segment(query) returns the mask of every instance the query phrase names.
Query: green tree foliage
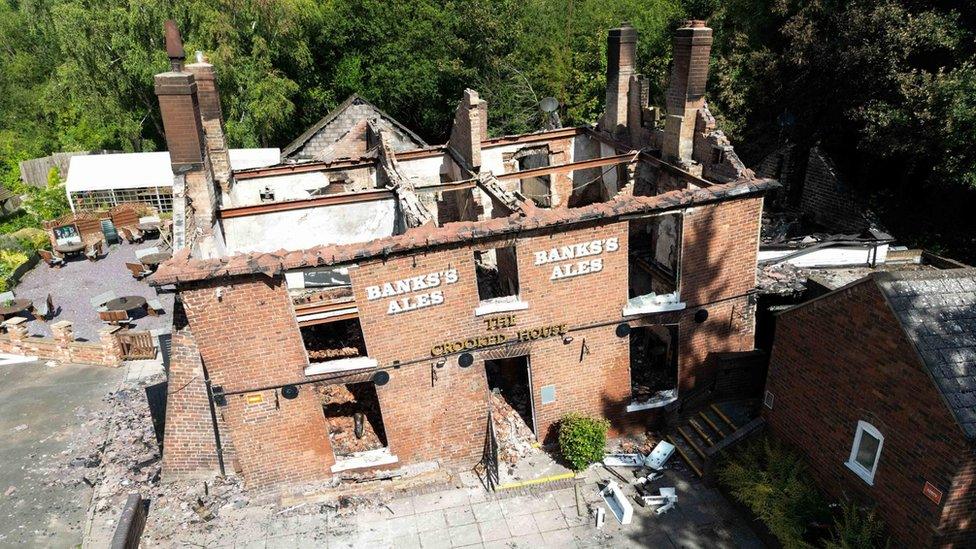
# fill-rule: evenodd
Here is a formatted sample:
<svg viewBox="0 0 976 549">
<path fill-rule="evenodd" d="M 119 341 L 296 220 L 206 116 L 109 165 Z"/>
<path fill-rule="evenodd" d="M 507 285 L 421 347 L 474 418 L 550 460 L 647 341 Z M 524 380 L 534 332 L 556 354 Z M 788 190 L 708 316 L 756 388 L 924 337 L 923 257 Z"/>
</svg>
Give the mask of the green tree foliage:
<svg viewBox="0 0 976 549">
<path fill-rule="evenodd" d="M 564 416 L 559 423 L 558 441 L 561 455 L 571 466 L 576 471 L 581 471 L 590 465 L 603 459 L 606 443 L 606 437 L 609 424 L 608 420 L 587 417 L 575 413 L 571 413 Z"/>
<path fill-rule="evenodd" d="M 284 146 L 354 91 L 369 99 L 434 143 L 446 141 L 456 104 L 466 86 L 477 89 L 490 103 L 490 131 L 493 135 L 538 130 L 541 120 L 537 102 L 548 95 L 558 99 L 564 124 L 594 123 L 604 103 L 606 29 L 629 20 L 639 32 L 638 70 L 650 78 L 652 104 L 662 104 L 669 66 L 671 32 L 684 17 L 707 18 L 716 32 L 708 100 L 747 163 L 754 163 L 784 143 L 822 144 L 899 237 L 976 261 L 976 222 L 970 214 L 976 202 L 976 74 L 976 4 L 967 0 L 567 0 L 170 0 L 0 0 L 0 185 L 15 187 L 18 161 L 57 151 L 99 149 L 150 151 L 166 147 L 151 76 L 167 68 L 162 37 L 163 20 L 177 20 L 189 56 L 201 49 L 216 65 L 231 146 Z"/>
<path fill-rule="evenodd" d="M 70 207 L 68 203 L 64 182 L 60 179 L 57 168 L 51 168 L 46 187 L 41 189 L 31 187 L 27 189 L 22 207 L 38 221 L 55 219 L 70 212 Z"/>
<path fill-rule="evenodd" d="M 709 93 L 712 104 L 746 161 L 754 164 L 784 141 L 805 146 L 818 143 L 832 155 L 854 188 L 881 214 L 883 221 L 900 239 L 973 261 L 976 257 L 976 225 L 970 212 L 976 204 L 976 152 L 971 145 L 976 137 L 976 43 L 975 39 L 976 4 L 965 0 L 931 2 L 910 0 L 728 0 L 711 8 L 711 23 L 717 31 Z"/>
</svg>

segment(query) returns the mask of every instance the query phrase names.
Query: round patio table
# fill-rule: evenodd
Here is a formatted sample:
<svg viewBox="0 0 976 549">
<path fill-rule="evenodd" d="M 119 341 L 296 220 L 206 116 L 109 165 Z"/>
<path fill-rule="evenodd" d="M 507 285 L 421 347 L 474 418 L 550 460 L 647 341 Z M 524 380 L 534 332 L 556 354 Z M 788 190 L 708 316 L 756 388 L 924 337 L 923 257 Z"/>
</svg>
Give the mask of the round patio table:
<svg viewBox="0 0 976 549">
<path fill-rule="evenodd" d="M 111 300 L 105 303 L 104 306 L 107 310 L 114 311 L 129 311 L 145 307 L 147 302 L 146 298 L 139 296 L 123 296 Z"/>
<path fill-rule="evenodd" d="M 28 309 L 32 307 L 32 301 L 28 299 L 15 299 L 6 304 L 0 304 L 0 317 L 5 319 L 8 315 L 12 315 Z"/>
<path fill-rule="evenodd" d="M 85 247 L 84 243 L 79 243 L 75 244 L 69 244 L 55 245 L 54 250 L 62 254 L 75 254 L 84 251 Z"/>
<path fill-rule="evenodd" d="M 173 254 L 166 252 L 155 253 L 146 255 L 140 258 L 140 262 L 146 266 L 155 267 L 161 263 L 171 258 Z"/>
</svg>

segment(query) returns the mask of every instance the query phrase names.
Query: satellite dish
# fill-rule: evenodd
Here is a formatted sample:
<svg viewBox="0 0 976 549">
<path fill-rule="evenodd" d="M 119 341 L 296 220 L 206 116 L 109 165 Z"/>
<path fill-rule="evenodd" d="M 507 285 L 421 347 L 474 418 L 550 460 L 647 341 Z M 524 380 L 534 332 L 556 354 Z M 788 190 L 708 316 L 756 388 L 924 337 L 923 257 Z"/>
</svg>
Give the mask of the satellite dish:
<svg viewBox="0 0 976 549">
<path fill-rule="evenodd" d="M 294 399 L 298 396 L 299 392 L 298 386 L 294 385 L 286 385 L 281 388 L 281 393 L 284 398 L 289 400 Z"/>
<path fill-rule="evenodd" d="M 554 112 L 558 109 L 559 105 L 558 100 L 553 97 L 545 97 L 540 101 L 539 105 L 542 111 L 548 113 Z"/>
</svg>

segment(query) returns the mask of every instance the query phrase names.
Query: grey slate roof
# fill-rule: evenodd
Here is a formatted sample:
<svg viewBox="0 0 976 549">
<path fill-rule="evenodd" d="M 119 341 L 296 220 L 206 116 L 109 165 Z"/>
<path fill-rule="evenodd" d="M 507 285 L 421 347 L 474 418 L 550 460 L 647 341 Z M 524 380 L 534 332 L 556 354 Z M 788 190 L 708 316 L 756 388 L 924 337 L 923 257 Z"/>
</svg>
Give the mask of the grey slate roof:
<svg viewBox="0 0 976 549">
<path fill-rule="evenodd" d="M 918 350 L 924 364 L 968 438 L 976 438 L 976 268 L 963 269 L 877 273 L 874 278 L 886 298 L 908 337 Z"/>
</svg>

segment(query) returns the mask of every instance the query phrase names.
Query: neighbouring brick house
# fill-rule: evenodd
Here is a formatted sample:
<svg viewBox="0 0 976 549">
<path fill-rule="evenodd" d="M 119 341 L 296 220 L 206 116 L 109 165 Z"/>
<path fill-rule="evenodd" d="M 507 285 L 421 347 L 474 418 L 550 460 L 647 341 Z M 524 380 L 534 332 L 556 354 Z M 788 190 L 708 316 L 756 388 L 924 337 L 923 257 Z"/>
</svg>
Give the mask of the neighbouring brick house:
<svg viewBox="0 0 976 549">
<path fill-rule="evenodd" d="M 879 272 L 779 314 L 768 378 L 764 412 L 771 433 L 797 447 L 806 457 L 819 484 L 833 497 L 848 497 L 876 508 L 898 547 L 972 547 L 976 542 L 976 491 L 973 487 L 976 446 L 976 269 L 964 269 Z"/>
<path fill-rule="evenodd" d="M 178 32 L 169 24 L 167 46 L 173 70 L 155 76 L 174 172 L 174 222 L 179 250 L 153 277 L 153 283 L 177 285 L 163 463 L 166 478 L 213 474 L 222 465 L 239 471 L 251 488 L 324 480 L 341 471 L 418 464 L 471 468 L 482 454 L 490 389 L 524 388 L 529 396 L 527 422 L 539 440 L 550 441 L 555 421 L 570 410 L 609 418 L 618 433 L 664 418 L 675 402 L 714 379 L 718 355 L 753 349 L 755 267 L 763 192 L 778 185 L 745 169 L 707 111 L 703 96 L 712 31 L 696 20 L 678 30 L 666 125 L 659 129 L 647 104 L 645 80 L 634 72 L 635 30 L 629 27 L 610 30 L 607 111 L 598 125 L 492 138 L 487 135 L 488 106 L 473 89 L 464 91 L 448 144 L 399 150 L 389 129 L 371 119 L 346 121 L 344 127 L 356 129 L 363 154 L 221 173 L 210 166 L 226 166 L 222 131 L 216 87 L 197 88 L 193 75 L 213 75 L 213 67 L 204 61 L 183 67 Z M 329 421 L 347 414 L 375 447 L 352 453 Z"/>
</svg>

